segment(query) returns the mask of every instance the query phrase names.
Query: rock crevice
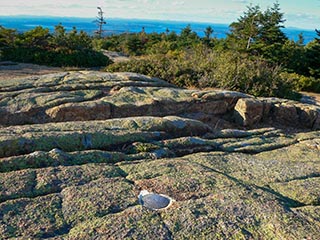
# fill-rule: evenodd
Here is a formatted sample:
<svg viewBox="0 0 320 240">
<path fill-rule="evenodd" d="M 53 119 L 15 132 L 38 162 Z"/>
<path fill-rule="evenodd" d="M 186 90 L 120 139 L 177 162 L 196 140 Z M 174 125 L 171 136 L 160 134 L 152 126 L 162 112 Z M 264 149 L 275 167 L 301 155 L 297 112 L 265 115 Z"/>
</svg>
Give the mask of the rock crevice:
<svg viewBox="0 0 320 240">
<path fill-rule="evenodd" d="M 319 107 L 287 100 L 272 98 L 257 98 L 241 93 L 217 90 L 206 91 L 180 89 L 161 80 L 131 73 L 106 73 L 88 72 L 82 71 L 47 75 L 18 80 L 14 82 L 4 81 L 0 83 L 2 94 L 0 101 L 0 111 L 4 117 L 0 118 L 0 125 L 17 125 L 35 123 L 101 120 L 123 117 L 142 116 L 148 115 L 161 117 L 171 115 L 200 117 L 205 120 L 201 115 L 209 117 L 208 124 L 222 128 L 233 126 L 252 128 L 258 125 L 281 126 L 292 126 L 297 128 L 319 130 L 320 126 L 320 111 Z M 62 88 L 69 91 L 64 92 Z"/>
</svg>

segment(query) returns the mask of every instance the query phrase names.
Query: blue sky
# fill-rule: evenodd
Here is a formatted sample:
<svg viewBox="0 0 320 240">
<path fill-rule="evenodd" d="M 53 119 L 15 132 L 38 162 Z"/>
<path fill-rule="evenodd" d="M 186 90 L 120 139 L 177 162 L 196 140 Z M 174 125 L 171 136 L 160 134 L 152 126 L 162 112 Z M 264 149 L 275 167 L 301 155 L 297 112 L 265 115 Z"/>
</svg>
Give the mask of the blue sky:
<svg viewBox="0 0 320 240">
<path fill-rule="evenodd" d="M 246 10 L 246 6 L 252 4 L 254 5 L 259 4 L 263 10 L 273 4 L 276 0 L 178 0 L 84 0 L 0 0 L 0 16 L 11 15 L 36 15 L 87 17 L 95 17 L 96 13 L 96 7 L 101 6 L 104 10 L 106 18 L 131 18 L 148 19 L 175 20 L 217 23 L 225 23 L 229 24 L 237 19 Z M 285 13 L 286 27 L 296 27 L 306 29 L 311 29 L 320 28 L 320 0 L 279 0 L 281 10 Z"/>
</svg>

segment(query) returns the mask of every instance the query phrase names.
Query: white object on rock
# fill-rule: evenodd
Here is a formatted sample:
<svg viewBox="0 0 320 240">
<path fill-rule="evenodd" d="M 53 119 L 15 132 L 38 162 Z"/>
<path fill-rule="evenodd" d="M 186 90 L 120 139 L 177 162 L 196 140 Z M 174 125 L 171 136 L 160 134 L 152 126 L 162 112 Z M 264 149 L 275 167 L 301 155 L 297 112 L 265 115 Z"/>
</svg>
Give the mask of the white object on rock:
<svg viewBox="0 0 320 240">
<path fill-rule="evenodd" d="M 154 210 L 162 210 L 166 209 L 171 206 L 171 205 L 174 200 L 168 196 L 162 194 L 158 194 L 150 192 L 149 192 L 146 190 L 142 190 L 139 195 L 139 203 L 143 206 L 149 209 Z"/>
</svg>

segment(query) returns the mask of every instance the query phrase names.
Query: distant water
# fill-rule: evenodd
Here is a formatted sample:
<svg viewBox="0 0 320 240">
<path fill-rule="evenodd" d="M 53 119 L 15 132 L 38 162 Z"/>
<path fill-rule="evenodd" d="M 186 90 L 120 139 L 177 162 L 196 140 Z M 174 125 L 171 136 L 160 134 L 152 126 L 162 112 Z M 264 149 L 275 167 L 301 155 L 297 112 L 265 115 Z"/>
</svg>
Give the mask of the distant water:
<svg viewBox="0 0 320 240">
<path fill-rule="evenodd" d="M 166 31 L 166 29 L 180 33 L 183 28 L 190 24 L 193 31 L 203 38 L 206 27 L 211 26 L 214 30 L 213 37 L 224 38 L 229 30 L 228 24 L 204 23 L 175 21 L 157 20 L 120 19 L 107 19 L 107 24 L 104 25 L 105 35 L 124 33 L 131 33 L 140 32 L 144 26 L 145 32 L 150 33 L 154 32 L 161 33 Z M 79 30 L 83 30 L 92 35 L 97 28 L 94 22 L 95 19 L 83 18 L 72 18 L 68 17 L 64 18 L 58 17 L 13 17 L 15 16 L 9 17 L 0 16 L 0 25 L 5 26 L 3 27 L 17 29 L 22 32 L 35 28 L 36 26 L 40 26 L 47 28 L 51 31 L 53 30 L 55 25 L 61 23 L 67 30 L 71 30 L 74 26 Z M 302 33 L 306 43 L 312 41 L 316 36 L 316 31 L 293 28 L 285 28 L 283 30 L 289 39 L 298 40 L 298 35 Z"/>
</svg>

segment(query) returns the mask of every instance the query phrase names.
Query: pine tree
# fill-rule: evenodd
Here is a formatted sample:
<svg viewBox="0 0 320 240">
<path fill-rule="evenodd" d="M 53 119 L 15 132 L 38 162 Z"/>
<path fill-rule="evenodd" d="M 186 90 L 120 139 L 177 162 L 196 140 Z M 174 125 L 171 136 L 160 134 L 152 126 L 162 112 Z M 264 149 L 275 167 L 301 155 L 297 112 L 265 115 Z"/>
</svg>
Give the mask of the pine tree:
<svg viewBox="0 0 320 240">
<path fill-rule="evenodd" d="M 101 7 L 97 7 L 98 11 L 98 16 L 97 16 L 95 21 L 98 27 L 98 31 L 97 29 L 95 33 L 98 35 L 99 38 L 103 37 L 102 36 L 103 31 L 104 33 L 103 27 L 106 23 L 105 19 L 103 14 L 105 13 L 103 12 Z"/>
<path fill-rule="evenodd" d="M 51 40 L 51 45 L 53 45 L 53 47 L 64 48 L 68 47 L 67 46 L 66 30 L 62 24 L 60 22 L 59 24 L 55 26 L 52 39 Z"/>
<path fill-rule="evenodd" d="M 317 36 L 319 36 L 320 37 L 320 30 L 316 29 L 315 29 Z M 315 38 L 318 43 L 320 43 L 320 38 L 319 38 Z"/>
<path fill-rule="evenodd" d="M 205 32 L 205 38 L 209 40 L 214 31 L 212 27 L 210 26 L 209 26 L 205 29 L 204 34 Z"/>
<path fill-rule="evenodd" d="M 37 27 L 24 33 L 23 36 L 21 40 L 21 44 L 25 47 L 33 48 L 34 47 L 43 48 L 47 48 L 48 46 L 48 41 L 50 37 L 49 29 L 41 27 L 42 26 L 37 26 Z"/>
<path fill-rule="evenodd" d="M 288 39 L 280 29 L 284 28 L 283 24 L 285 21 L 283 18 L 284 14 L 280 12 L 280 8 L 278 3 L 274 3 L 273 7 L 269 8 L 263 12 L 260 9 L 259 5 L 253 6 L 247 6 L 248 10 L 239 18 L 237 22 L 233 22 L 230 26 L 231 32 L 228 36 L 229 41 L 232 40 L 232 42 L 237 42 L 238 48 L 248 50 L 255 45 L 254 50 L 261 50 L 265 46 L 270 46 L 273 44 L 283 44 Z"/>
<path fill-rule="evenodd" d="M 13 47 L 18 36 L 18 34 L 17 30 L 13 29 L 9 29 L 5 28 L 4 27 L 0 25 L 0 47 Z"/>
<path fill-rule="evenodd" d="M 233 42 L 236 42 L 236 45 L 243 49 L 249 49 L 252 42 L 256 41 L 259 34 L 260 28 L 260 23 L 262 15 L 260 8 L 257 4 L 256 6 L 248 6 L 246 12 L 244 12 L 244 15 L 239 18 L 237 22 L 234 22 L 230 24 L 231 35 L 230 33 L 228 36 L 230 40 L 231 38 Z"/>
<path fill-rule="evenodd" d="M 284 14 L 280 11 L 280 6 L 278 2 L 274 3 L 273 7 L 269 8 L 262 14 L 261 23 L 261 28 L 260 28 L 258 40 L 263 43 L 267 45 L 276 44 L 274 43 L 279 43 L 283 44 L 287 39 L 286 35 L 280 30 L 284 27 L 283 23 L 286 21 L 283 18 Z"/>
</svg>

